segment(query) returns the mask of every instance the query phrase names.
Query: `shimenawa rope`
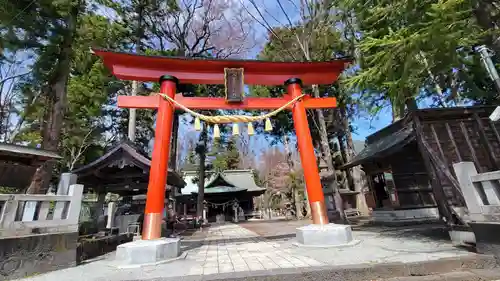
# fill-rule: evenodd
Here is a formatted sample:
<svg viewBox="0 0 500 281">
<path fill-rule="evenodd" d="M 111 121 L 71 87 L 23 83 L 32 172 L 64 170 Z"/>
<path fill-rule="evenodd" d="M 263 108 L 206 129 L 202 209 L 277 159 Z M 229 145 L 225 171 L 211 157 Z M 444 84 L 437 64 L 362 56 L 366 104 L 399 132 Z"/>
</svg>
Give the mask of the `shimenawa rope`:
<svg viewBox="0 0 500 281">
<path fill-rule="evenodd" d="M 306 95 L 303 94 L 294 98 L 279 108 L 268 113 L 263 115 L 257 116 L 235 115 L 224 115 L 210 116 L 201 114 L 194 111 L 190 109 L 178 102 L 173 99 L 167 95 L 162 93 L 154 93 L 160 96 L 172 103 L 176 105 L 183 110 L 188 113 L 206 122 L 214 124 L 234 123 L 243 122 L 254 122 L 263 120 L 274 116 L 296 102 L 300 99 Z"/>
</svg>

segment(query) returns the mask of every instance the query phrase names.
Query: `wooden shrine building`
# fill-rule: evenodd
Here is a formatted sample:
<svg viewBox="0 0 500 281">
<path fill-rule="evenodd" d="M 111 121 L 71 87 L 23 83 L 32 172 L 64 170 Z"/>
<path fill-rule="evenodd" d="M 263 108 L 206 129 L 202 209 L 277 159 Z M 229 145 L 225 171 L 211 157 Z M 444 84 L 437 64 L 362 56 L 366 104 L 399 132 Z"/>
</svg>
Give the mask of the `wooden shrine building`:
<svg viewBox="0 0 500 281">
<path fill-rule="evenodd" d="M 145 194 L 147 189 L 149 178 L 149 173 L 151 162 L 150 158 L 146 155 L 142 154 L 133 144 L 128 141 L 123 141 L 106 152 L 104 155 L 88 164 L 71 171 L 77 175 L 79 184 L 84 184 L 86 189 L 90 189 L 97 193 L 106 193 L 110 192 L 124 196 L 129 196 Z M 168 170 L 166 193 L 175 188 L 179 190 L 185 186 L 185 183 L 179 174 L 172 170 Z"/>
<path fill-rule="evenodd" d="M 401 222 L 439 219 L 440 215 L 457 223 L 464 203 L 463 199 L 457 190 L 460 190 L 452 165 L 464 161 L 474 162 L 478 172 L 498 171 L 500 155 L 500 124 L 491 122 L 489 118 L 495 107 L 461 107 L 455 108 L 417 110 L 409 113 L 402 119 L 367 137 L 366 146 L 352 161 L 341 168 L 346 169 L 360 164 L 367 176 L 371 193 L 367 201 L 373 212 L 374 220 L 384 222 Z"/>
<path fill-rule="evenodd" d="M 243 220 L 254 210 L 254 197 L 259 196 L 265 192 L 265 188 L 262 188 L 256 185 L 252 170 L 228 170 L 221 172 L 207 172 L 207 178 L 205 182 L 204 196 L 205 206 L 204 218 L 210 222 L 237 221 Z M 186 171 L 184 174 L 184 179 L 186 183 L 186 187 L 182 189 L 182 195 L 177 197 L 177 213 L 187 215 L 196 213 L 196 203 L 198 191 L 197 171 Z"/>
<path fill-rule="evenodd" d="M 0 187 L 12 188 L 21 192 L 28 188 L 37 169 L 47 161 L 53 160 L 57 160 L 61 158 L 57 153 L 50 151 L 18 145 L 10 144 L 0 143 Z"/>
<path fill-rule="evenodd" d="M 123 141 L 110 149 L 104 155 L 88 164 L 70 172 L 77 175 L 77 182 L 84 185 L 86 192 L 93 192 L 98 194 L 97 204 L 94 207 L 100 216 L 106 216 L 104 203 L 106 194 L 111 193 L 117 194 L 122 198 L 116 216 L 113 220 L 115 226 L 119 228 L 121 232 L 127 231 L 129 225 L 137 222 L 144 212 L 145 200 L 134 200 L 135 197 L 139 197 L 146 194 L 148 186 L 151 161 L 149 157 L 144 154 L 129 141 Z M 185 186 L 185 182 L 179 174 L 169 169 L 165 189 L 165 202 L 174 199 L 176 194 Z M 104 219 L 94 218 L 102 222 Z M 105 227 L 101 225 L 100 228 Z"/>
</svg>

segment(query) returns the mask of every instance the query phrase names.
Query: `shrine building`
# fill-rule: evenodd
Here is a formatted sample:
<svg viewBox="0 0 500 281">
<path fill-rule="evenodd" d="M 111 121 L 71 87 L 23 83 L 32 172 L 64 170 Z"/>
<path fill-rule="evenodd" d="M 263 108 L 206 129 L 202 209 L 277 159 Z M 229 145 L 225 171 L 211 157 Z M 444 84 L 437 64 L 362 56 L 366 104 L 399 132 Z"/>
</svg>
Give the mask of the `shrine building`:
<svg viewBox="0 0 500 281">
<path fill-rule="evenodd" d="M 252 170 L 226 170 L 222 172 L 207 172 L 207 177 L 205 181 L 204 194 L 205 207 L 204 210 L 204 217 L 209 223 L 229 221 L 238 222 L 246 219 L 254 211 L 254 198 L 263 194 L 266 190 L 256 185 Z M 196 214 L 196 208 L 198 192 L 198 178 L 197 171 L 187 171 L 183 174 L 186 185 L 182 190 L 180 194 L 176 197 L 177 209 L 177 214 L 192 215 Z"/>
</svg>

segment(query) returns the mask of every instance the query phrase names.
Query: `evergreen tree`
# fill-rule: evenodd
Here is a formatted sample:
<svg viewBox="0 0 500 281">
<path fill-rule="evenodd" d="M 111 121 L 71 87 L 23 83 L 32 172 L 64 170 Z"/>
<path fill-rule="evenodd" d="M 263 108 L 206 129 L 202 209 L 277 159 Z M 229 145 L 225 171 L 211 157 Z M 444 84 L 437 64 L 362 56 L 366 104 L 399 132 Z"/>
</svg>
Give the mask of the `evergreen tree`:
<svg viewBox="0 0 500 281">
<path fill-rule="evenodd" d="M 0 19 L 2 23 L 2 44 L 12 50 L 24 50 L 28 49 L 36 55 L 31 80 L 32 84 L 24 86 L 26 91 L 39 95 L 39 101 L 43 103 L 41 118 L 41 147 L 48 150 L 58 151 L 61 143 L 61 135 L 65 112 L 67 108 L 67 86 L 71 68 L 71 64 L 77 28 L 80 23 L 80 18 L 86 9 L 86 0 L 69 0 L 53 1 L 43 0 L 41 1 L 9 1 L 6 7 L 0 13 Z M 48 187 L 54 165 L 51 160 L 38 169 L 28 190 L 31 193 L 45 193 Z"/>
<path fill-rule="evenodd" d="M 346 80 L 349 86 L 361 90 L 368 103 L 375 103 L 380 99 L 389 101 L 393 107 L 394 118 L 398 119 L 405 113 L 405 106 L 408 110 L 417 109 L 416 99 L 423 91 L 435 97 L 439 106 L 448 106 L 450 101 L 456 101 L 460 98 L 452 95 L 457 92 L 460 83 L 452 83 L 455 71 L 462 71 L 465 66 L 461 58 L 468 56 L 472 46 L 478 42 L 482 32 L 471 18 L 472 14 L 468 2 L 459 0 L 447 1 L 376 1 L 370 2 L 355 0 L 342 0 L 341 4 L 343 9 L 354 12 L 361 37 L 357 46 L 359 53 L 358 61 L 360 69 L 355 75 Z"/>
</svg>

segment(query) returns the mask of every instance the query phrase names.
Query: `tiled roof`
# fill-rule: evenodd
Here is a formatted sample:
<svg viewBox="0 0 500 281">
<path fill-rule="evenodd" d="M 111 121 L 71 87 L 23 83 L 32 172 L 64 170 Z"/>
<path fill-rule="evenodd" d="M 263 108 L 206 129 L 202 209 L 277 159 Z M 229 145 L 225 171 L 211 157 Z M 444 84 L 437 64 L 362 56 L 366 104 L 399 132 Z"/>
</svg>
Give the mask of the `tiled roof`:
<svg viewBox="0 0 500 281">
<path fill-rule="evenodd" d="M 260 191 L 266 190 L 256 185 L 252 170 L 227 170 L 221 173 L 211 172 L 213 173 L 208 172 L 209 175 L 205 182 L 205 188 L 206 192 L 211 189 L 219 188 L 224 185 L 224 192 L 249 191 L 247 192 Z M 186 183 L 186 187 L 182 189 L 182 194 L 186 195 L 198 192 L 197 175 L 197 171 L 189 171 L 184 173 L 184 180 Z M 226 184 L 218 184 L 221 181 Z"/>
</svg>

